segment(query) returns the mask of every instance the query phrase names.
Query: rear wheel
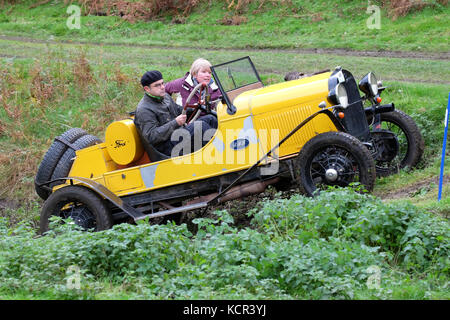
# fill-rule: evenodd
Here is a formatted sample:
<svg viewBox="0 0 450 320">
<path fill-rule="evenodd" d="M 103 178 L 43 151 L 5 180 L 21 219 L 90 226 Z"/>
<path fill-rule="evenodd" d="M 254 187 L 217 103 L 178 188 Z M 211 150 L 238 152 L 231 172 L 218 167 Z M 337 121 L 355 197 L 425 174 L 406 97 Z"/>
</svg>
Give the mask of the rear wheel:
<svg viewBox="0 0 450 320">
<path fill-rule="evenodd" d="M 105 200 L 101 198 L 91 190 L 81 186 L 68 186 L 57 190 L 49 196 L 45 202 L 41 212 L 40 223 L 40 232 L 42 234 L 49 230 L 49 219 L 53 216 L 57 216 L 65 219 L 72 218 L 74 222 L 85 230 L 93 229 L 95 231 L 107 230 L 113 226 L 113 220 L 109 209 Z"/>
<path fill-rule="evenodd" d="M 372 191 L 376 177 L 374 161 L 368 149 L 356 138 L 346 133 L 340 132 L 327 132 L 318 135 L 307 142 L 301 150 L 297 159 L 298 181 L 301 189 L 306 195 L 311 196 L 319 189 L 325 189 L 329 186 L 335 186 L 346 187 L 353 183 L 357 182 L 364 186 L 365 190 Z"/>
<path fill-rule="evenodd" d="M 412 168 L 416 166 L 421 159 L 424 149 L 424 140 L 416 123 L 410 116 L 403 112 L 396 109 L 394 111 L 380 114 L 381 120 L 381 125 L 378 129 L 391 131 L 395 135 L 398 141 L 398 153 L 389 158 L 389 162 L 384 159 L 375 159 L 376 168 L 378 176 L 385 176 L 396 173 L 401 169 L 407 167 Z"/>
</svg>

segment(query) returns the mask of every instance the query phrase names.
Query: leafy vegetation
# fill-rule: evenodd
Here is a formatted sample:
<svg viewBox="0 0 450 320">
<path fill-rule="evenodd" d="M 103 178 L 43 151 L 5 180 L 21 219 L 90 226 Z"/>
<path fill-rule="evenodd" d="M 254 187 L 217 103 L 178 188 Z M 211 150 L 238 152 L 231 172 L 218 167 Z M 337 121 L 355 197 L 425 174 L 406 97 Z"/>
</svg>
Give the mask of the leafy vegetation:
<svg viewBox="0 0 450 320">
<path fill-rule="evenodd" d="M 185 224 L 150 225 L 145 222 L 136 226 L 127 224 L 116 225 L 113 229 L 95 233 L 78 231 L 70 224 L 63 224 L 45 236 L 36 238 L 34 230 L 23 223 L 11 230 L 3 218 L 0 225 L 0 296 L 5 299 L 16 295 L 51 298 L 103 298 L 107 295 L 149 299 L 295 299 L 390 298 L 419 299 L 449 298 L 447 288 L 449 272 L 450 229 L 447 221 L 421 211 L 409 204 L 386 205 L 373 196 L 359 194 L 350 189 L 336 189 L 321 193 L 316 199 L 300 196 L 263 202 L 260 207 L 247 213 L 252 217 L 251 228 L 240 228 L 234 225 L 232 216 L 225 211 L 216 211 L 214 217 L 194 219 L 197 231 L 188 230 Z M 76 266 L 81 278 L 79 290 L 66 286 Z M 418 292 L 408 291 L 410 287 L 421 288 Z"/>
</svg>

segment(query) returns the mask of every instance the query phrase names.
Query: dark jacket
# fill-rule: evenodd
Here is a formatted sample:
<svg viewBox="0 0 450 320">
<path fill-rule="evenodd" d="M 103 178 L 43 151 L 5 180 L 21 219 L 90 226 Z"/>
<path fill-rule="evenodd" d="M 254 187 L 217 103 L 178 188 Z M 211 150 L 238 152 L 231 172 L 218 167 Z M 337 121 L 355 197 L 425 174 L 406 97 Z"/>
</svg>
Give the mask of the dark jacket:
<svg viewBox="0 0 450 320">
<path fill-rule="evenodd" d="M 156 147 L 164 142 L 169 140 L 173 131 L 180 127 L 176 122 L 175 118 L 182 113 L 182 107 L 176 104 L 167 93 L 162 100 L 158 100 L 145 94 L 139 103 L 137 107 L 134 121 L 135 125 L 139 128 L 143 137 L 146 138 L 149 143 Z"/>
<path fill-rule="evenodd" d="M 171 81 L 165 84 L 165 91 L 170 94 L 176 93 L 180 93 L 182 100 L 176 102 L 184 106 L 187 99 L 189 95 L 192 91 L 195 86 L 194 82 L 190 73 L 188 72 L 184 77 Z M 212 101 L 217 99 L 222 95 L 217 85 L 213 82 L 208 85 L 208 90 Z M 194 104 L 198 102 L 199 98 L 199 94 L 198 92 L 191 98 L 190 104 Z"/>
</svg>

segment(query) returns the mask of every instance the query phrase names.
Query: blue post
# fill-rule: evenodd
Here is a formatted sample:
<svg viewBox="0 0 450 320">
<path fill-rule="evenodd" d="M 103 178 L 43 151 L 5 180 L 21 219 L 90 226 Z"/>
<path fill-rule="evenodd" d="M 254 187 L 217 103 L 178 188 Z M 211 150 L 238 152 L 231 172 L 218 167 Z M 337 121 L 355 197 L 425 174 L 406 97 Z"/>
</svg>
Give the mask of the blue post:
<svg viewBox="0 0 450 320">
<path fill-rule="evenodd" d="M 439 186 L 438 195 L 438 201 L 442 200 L 441 199 L 442 193 L 443 178 L 444 170 L 445 155 L 446 153 L 447 137 L 449 120 L 450 112 L 450 92 L 449 94 L 448 105 L 447 107 L 445 119 L 445 124 L 444 135 L 442 151 L 441 165 L 440 172 Z"/>
</svg>

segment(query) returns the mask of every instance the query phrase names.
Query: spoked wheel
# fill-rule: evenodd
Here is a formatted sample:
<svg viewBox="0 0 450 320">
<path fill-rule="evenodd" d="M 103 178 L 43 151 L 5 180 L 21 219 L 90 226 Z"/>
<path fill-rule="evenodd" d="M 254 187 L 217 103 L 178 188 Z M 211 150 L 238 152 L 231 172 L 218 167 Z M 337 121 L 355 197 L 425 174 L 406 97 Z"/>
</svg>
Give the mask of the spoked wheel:
<svg viewBox="0 0 450 320">
<path fill-rule="evenodd" d="M 396 173 L 401 169 L 407 167 L 411 168 L 416 166 L 420 160 L 424 150 L 424 140 L 417 125 L 413 119 L 402 111 L 396 109 L 394 111 L 380 114 L 381 120 L 381 124 L 380 128 L 373 128 L 392 132 L 396 136 L 398 143 L 398 150 L 397 154 L 379 159 L 375 159 L 377 175 L 381 176 L 385 176 Z M 374 134 L 375 143 L 377 143 L 377 138 Z M 389 144 L 385 146 L 389 149 Z"/>
<path fill-rule="evenodd" d="M 364 186 L 366 190 L 372 191 L 376 178 L 374 161 L 368 149 L 356 138 L 348 134 L 340 132 L 327 132 L 318 135 L 306 143 L 298 155 L 298 162 L 299 172 L 298 177 L 301 190 L 307 195 L 312 196 L 316 190 L 324 189 L 328 186 L 348 187 L 351 183 L 358 182 Z"/>
<path fill-rule="evenodd" d="M 49 219 L 53 216 L 58 216 L 64 219 L 71 218 L 79 226 L 86 230 L 90 230 L 99 231 L 111 228 L 113 224 L 112 216 L 108 207 L 104 200 L 88 189 L 80 186 L 69 186 L 59 189 L 51 194 L 45 202 L 41 213 L 40 226 L 41 235 L 49 230 Z"/>
</svg>

